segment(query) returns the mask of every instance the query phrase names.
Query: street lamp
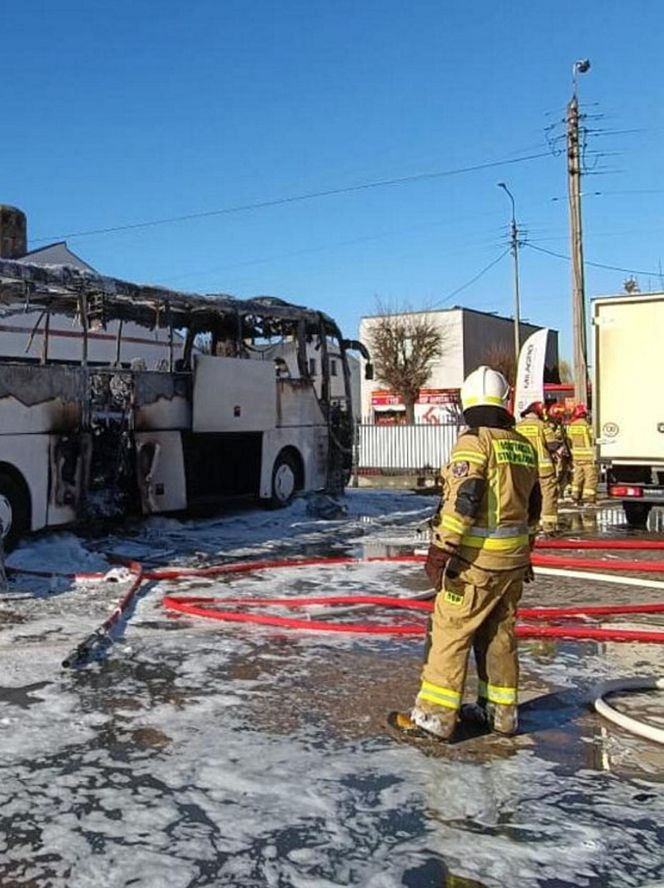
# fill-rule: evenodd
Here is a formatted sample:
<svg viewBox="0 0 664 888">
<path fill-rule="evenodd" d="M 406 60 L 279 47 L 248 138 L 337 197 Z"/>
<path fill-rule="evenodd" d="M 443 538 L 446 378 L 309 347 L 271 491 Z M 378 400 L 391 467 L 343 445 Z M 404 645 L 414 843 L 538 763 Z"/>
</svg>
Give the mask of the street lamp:
<svg viewBox="0 0 664 888">
<path fill-rule="evenodd" d="M 510 200 L 512 209 L 510 233 L 510 238 L 511 250 L 514 262 L 514 338 L 515 360 L 515 374 L 518 370 L 518 365 L 520 349 L 520 293 L 519 274 L 518 251 L 518 230 L 516 221 L 515 204 L 514 197 L 504 182 L 500 182 L 496 185 L 505 191 Z"/>
<path fill-rule="evenodd" d="M 579 124 L 580 117 L 577 93 L 577 76 L 588 72 L 591 62 L 587 59 L 582 59 L 575 62 L 572 68 L 573 95 L 567 106 L 567 158 L 570 225 L 572 285 L 572 324 L 575 397 L 577 402 L 588 404 L 588 378 L 585 291 L 581 207 L 581 183 L 582 169 Z"/>
<path fill-rule="evenodd" d="M 573 96 L 576 96 L 577 92 L 577 75 L 587 73 L 591 67 L 590 59 L 582 59 L 575 62 L 572 67 Z"/>
</svg>

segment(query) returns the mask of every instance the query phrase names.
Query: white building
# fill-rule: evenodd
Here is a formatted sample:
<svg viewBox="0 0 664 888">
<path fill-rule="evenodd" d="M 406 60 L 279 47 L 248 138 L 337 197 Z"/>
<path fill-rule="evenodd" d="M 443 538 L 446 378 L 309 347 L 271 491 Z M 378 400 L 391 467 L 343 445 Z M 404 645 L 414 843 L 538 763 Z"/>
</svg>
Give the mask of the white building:
<svg viewBox="0 0 664 888">
<path fill-rule="evenodd" d="M 489 364 L 493 349 L 514 349 L 514 323 L 512 319 L 491 313 L 456 306 L 449 309 L 407 313 L 415 318 L 428 318 L 439 328 L 443 356 L 432 365 L 429 379 L 415 406 L 415 422 L 440 423 L 459 413 L 455 406 L 459 390 L 465 377 L 481 364 Z M 362 417 L 372 423 L 388 417 L 394 419 L 406 409 L 399 398 L 377 379 L 367 381 L 361 373 L 362 397 Z M 547 370 L 553 374 L 558 365 L 558 332 L 550 329 L 546 361 Z M 360 340 L 371 350 L 371 329 L 384 315 L 364 316 L 360 324 Z M 541 327 L 526 323 L 520 323 L 521 342 Z"/>
</svg>

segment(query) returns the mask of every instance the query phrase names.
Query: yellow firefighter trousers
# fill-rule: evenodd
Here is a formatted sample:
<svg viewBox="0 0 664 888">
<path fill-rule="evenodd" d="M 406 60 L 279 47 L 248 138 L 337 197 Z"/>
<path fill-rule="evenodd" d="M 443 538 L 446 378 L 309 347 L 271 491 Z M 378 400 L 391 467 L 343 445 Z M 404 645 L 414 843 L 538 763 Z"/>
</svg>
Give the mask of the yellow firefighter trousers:
<svg viewBox="0 0 664 888">
<path fill-rule="evenodd" d="M 577 501 L 582 500 L 588 503 L 595 503 L 597 496 L 598 474 L 597 465 L 593 462 L 575 462 L 574 465 L 572 485 L 572 496 Z"/>
<path fill-rule="evenodd" d="M 542 506 L 540 522 L 543 530 L 548 531 L 557 529 L 558 520 L 558 508 L 559 490 L 555 471 L 544 475 L 540 475 L 539 480 L 542 497 Z"/>
<path fill-rule="evenodd" d="M 518 675 L 518 655 L 514 629 L 516 608 L 522 593 L 524 568 L 509 571 L 491 572 L 470 566 L 455 577 L 445 576 L 442 588 L 437 595 L 427 645 L 417 706 L 425 711 L 447 716 L 460 708 L 463 696 L 470 647 L 474 648 L 479 682 L 478 693 L 480 700 L 507 705 L 515 705 L 517 701 Z"/>
</svg>

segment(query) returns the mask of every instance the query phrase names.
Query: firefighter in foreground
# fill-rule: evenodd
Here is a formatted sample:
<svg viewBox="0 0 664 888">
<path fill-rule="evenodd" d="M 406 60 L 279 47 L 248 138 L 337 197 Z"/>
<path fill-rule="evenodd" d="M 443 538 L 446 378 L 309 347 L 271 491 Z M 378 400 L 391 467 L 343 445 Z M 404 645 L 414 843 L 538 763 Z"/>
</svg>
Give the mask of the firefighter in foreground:
<svg viewBox="0 0 664 888">
<path fill-rule="evenodd" d="M 587 408 L 582 404 L 577 404 L 572 414 L 572 419 L 568 427 L 568 435 L 571 442 L 573 465 L 572 488 L 572 496 L 577 505 L 586 504 L 595 504 L 597 496 L 598 472 L 595 456 L 593 436 L 588 417 Z"/>
<path fill-rule="evenodd" d="M 469 428 L 459 436 L 443 474 L 443 497 L 433 525 L 433 539 L 424 568 L 438 593 L 428 635 L 420 690 L 411 713 L 392 712 L 387 721 L 405 735 L 449 739 L 454 731 L 461 707 L 470 648 L 474 649 L 478 678 L 478 706 L 473 708 L 496 732 L 509 735 L 517 730 L 518 656 L 514 629 L 516 608 L 525 582 L 531 578 L 530 556 L 540 512 L 541 501 L 537 475 L 537 457 L 530 443 L 513 430 L 514 420 L 507 410 L 508 385 L 503 375 L 483 365 L 468 376 L 460 392 L 464 417 Z"/>
<path fill-rule="evenodd" d="M 540 402 L 533 402 L 521 412 L 522 421 L 516 425 L 516 430 L 530 441 L 537 454 L 538 471 L 542 500 L 541 529 L 546 533 L 556 532 L 558 524 L 558 483 L 556 473 L 556 464 L 560 457 L 561 440 L 553 431 L 546 419 L 546 412 L 544 404 Z"/>
</svg>

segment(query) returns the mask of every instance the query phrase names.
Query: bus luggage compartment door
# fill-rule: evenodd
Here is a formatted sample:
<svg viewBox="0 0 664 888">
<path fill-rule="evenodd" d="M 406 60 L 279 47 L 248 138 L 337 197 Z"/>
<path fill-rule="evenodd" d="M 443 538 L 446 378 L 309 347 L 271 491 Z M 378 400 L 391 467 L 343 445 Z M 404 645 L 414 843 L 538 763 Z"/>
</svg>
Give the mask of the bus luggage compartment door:
<svg viewBox="0 0 664 888">
<path fill-rule="evenodd" d="M 260 432 L 275 428 L 276 423 L 276 383 L 274 363 L 270 361 L 198 355 L 196 359 L 193 398 L 192 432 Z"/>
<path fill-rule="evenodd" d="M 141 509 L 144 514 L 184 510 L 187 506 L 187 499 L 184 458 L 180 431 L 159 431 L 157 432 L 140 432 L 135 434 L 136 452 L 136 470 Z"/>
</svg>

